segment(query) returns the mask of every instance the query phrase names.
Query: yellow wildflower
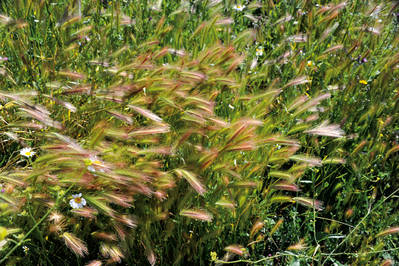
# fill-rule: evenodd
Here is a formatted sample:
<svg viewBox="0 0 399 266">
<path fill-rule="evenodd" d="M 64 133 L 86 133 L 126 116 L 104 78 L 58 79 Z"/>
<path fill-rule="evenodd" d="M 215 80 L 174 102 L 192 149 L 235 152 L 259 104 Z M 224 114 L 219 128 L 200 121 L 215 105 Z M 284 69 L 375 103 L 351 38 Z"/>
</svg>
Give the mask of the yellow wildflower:
<svg viewBox="0 0 399 266">
<path fill-rule="evenodd" d="M 4 227 L 0 227 L 0 240 L 1 242 L 4 238 L 5 239 L 8 234 L 7 229 Z M 211 251 L 211 255 L 212 257 L 212 253 Z"/>
<path fill-rule="evenodd" d="M 217 253 L 213 251 L 210 252 L 211 260 L 212 261 L 216 261 L 217 259 Z"/>
</svg>

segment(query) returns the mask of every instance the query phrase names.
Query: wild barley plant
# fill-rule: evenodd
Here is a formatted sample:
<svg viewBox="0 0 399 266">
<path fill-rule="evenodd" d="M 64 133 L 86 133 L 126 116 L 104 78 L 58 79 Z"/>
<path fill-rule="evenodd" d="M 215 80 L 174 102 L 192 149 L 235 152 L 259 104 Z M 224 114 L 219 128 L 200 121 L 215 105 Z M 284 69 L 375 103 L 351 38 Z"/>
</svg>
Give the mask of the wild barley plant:
<svg viewBox="0 0 399 266">
<path fill-rule="evenodd" d="M 182 263 L 191 261 L 228 260 L 238 257 L 248 257 L 258 244 L 270 239 L 264 232 L 264 214 L 271 215 L 278 205 L 285 209 L 295 203 L 310 207 L 315 220 L 316 212 L 324 208 L 322 202 L 308 196 L 298 181 L 309 167 L 342 162 L 333 148 L 329 151 L 333 156 L 320 159 L 310 154 L 323 148 L 324 141 L 332 137 L 341 139 L 344 133 L 337 125 L 329 122 L 318 105 L 331 97 L 333 92 L 315 89 L 319 72 L 326 82 L 342 71 L 318 71 L 317 61 L 342 50 L 349 41 L 332 44 L 337 24 L 332 24 L 346 9 L 346 2 L 314 8 L 309 1 L 301 1 L 302 9 L 293 15 L 283 16 L 277 12 L 264 16 L 255 13 L 267 9 L 282 10 L 289 5 L 268 3 L 261 5 L 256 2 L 231 9 L 230 14 L 221 14 L 223 5 L 217 2 L 190 4 L 151 2 L 144 1 L 137 5 L 108 1 L 103 5 L 84 1 L 82 18 L 76 15 L 77 6 L 67 1 L 54 4 L 29 2 L 31 8 L 26 12 L 20 0 L 9 13 L 15 17 L 3 16 L 1 21 L 8 37 L 7 50 L 22 56 L 3 70 L 8 90 L 1 93 L 4 119 L 8 124 L 4 131 L 11 145 L 32 146 L 38 157 L 11 157 L 0 175 L 8 193 L 1 194 L 3 215 L 7 223 L 2 229 L 3 261 L 14 261 L 40 251 L 37 242 L 46 250 L 54 250 L 54 245 L 62 242 L 78 256 L 85 257 L 92 265 L 125 261 L 138 264 L 145 257 L 152 264 Z M 302 49 L 308 49 L 315 37 L 311 34 L 321 35 L 319 58 L 297 57 Z M 309 30 L 310 35 L 295 31 L 287 25 L 297 16 Z M 271 50 L 267 27 L 258 27 L 265 20 L 274 25 L 273 42 L 281 42 Z M 312 15 L 306 21 L 303 12 L 312 12 L 320 26 L 313 30 Z M 291 245 L 288 250 L 306 250 L 306 245 L 300 241 Z M 270 237 L 285 223 L 280 219 L 271 229 Z M 128 16 L 124 12 L 147 14 L 150 19 Z M 249 60 L 250 46 L 256 47 L 255 57 Z M 308 144 L 305 138 L 318 134 L 327 138 L 314 137 Z M 30 250 L 18 250 L 24 244 L 32 245 Z M 9 225 L 16 218 L 19 230 Z M 184 28 L 182 21 L 189 21 L 189 30 Z M 294 67 L 278 71 L 289 63 Z M 318 254 L 319 247 L 315 246 L 311 253 Z M 209 251 L 219 251 L 209 259 Z M 269 59 L 258 66 L 263 56 Z M 249 238 L 239 233 L 250 232 Z M 23 55 L 28 48 L 32 54 Z"/>
</svg>

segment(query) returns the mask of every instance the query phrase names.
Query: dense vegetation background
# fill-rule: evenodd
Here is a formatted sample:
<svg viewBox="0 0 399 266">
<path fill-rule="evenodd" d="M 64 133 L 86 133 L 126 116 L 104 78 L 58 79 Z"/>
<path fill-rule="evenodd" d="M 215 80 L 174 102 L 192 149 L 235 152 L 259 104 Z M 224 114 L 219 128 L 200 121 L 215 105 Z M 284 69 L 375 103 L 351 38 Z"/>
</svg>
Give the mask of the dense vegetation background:
<svg viewBox="0 0 399 266">
<path fill-rule="evenodd" d="M 197 265 L 221 264 L 298 265 L 393 265 L 399 261 L 398 231 L 399 95 L 398 3 L 388 1 L 276 0 L 254 1 L 153 1 L 147 0 L 127 1 L 62 1 L 4 0 L 0 5 L 0 265 L 96 265 L 106 264 Z"/>
</svg>

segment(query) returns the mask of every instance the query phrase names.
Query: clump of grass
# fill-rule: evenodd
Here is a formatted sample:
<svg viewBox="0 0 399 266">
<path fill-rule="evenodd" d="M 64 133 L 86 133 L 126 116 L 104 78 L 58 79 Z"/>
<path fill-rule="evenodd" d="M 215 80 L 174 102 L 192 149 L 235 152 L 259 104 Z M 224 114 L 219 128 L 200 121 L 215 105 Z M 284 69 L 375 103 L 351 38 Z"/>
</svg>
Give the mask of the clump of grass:
<svg viewBox="0 0 399 266">
<path fill-rule="evenodd" d="M 396 144 L 388 142 L 395 136 L 397 103 L 388 100 L 396 97 L 395 85 L 396 49 L 382 49 L 397 42 L 394 36 L 395 24 L 389 22 L 390 6 L 381 3 L 337 2 L 313 4 L 309 1 L 297 1 L 296 6 L 284 1 L 234 3 L 215 1 L 207 2 L 137 1 L 133 4 L 122 1 L 60 1 L 53 3 L 22 1 L 2 1 L 0 18 L 2 91 L 1 98 L 2 137 L 6 142 L 2 145 L 1 193 L 0 262 L 17 263 L 23 259 L 31 264 L 56 263 L 67 260 L 94 265 L 105 263 L 195 264 L 244 262 L 251 263 L 313 263 L 382 261 L 380 254 L 395 256 L 396 247 L 381 236 L 391 236 L 396 217 L 375 228 L 369 218 L 379 212 L 378 217 L 386 217 L 380 208 L 388 205 L 392 215 L 395 204 L 391 201 L 397 191 L 389 176 L 396 172 Z M 22 147 L 32 147 L 36 154 L 25 157 L 18 155 Z M 391 187 L 384 186 L 371 172 L 373 168 Z"/>
</svg>

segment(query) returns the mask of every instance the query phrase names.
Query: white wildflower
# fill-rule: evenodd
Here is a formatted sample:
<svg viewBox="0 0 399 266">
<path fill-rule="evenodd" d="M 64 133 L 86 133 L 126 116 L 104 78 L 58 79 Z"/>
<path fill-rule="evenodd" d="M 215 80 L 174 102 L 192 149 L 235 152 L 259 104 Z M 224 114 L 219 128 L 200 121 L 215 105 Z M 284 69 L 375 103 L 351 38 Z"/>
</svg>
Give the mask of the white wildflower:
<svg viewBox="0 0 399 266">
<path fill-rule="evenodd" d="M 86 200 L 82 197 L 82 193 L 78 193 L 80 194 L 76 194 L 72 195 L 73 199 L 71 199 L 69 203 L 72 208 L 77 209 L 84 207 L 86 204 Z"/>
<path fill-rule="evenodd" d="M 100 172 L 104 172 L 103 166 L 104 167 L 103 163 L 99 160 L 97 156 L 91 156 L 87 162 L 87 169 L 92 172 L 96 172 L 97 167 L 100 171 Z"/>
<path fill-rule="evenodd" d="M 256 48 L 256 56 L 262 56 L 264 51 L 264 50 L 262 46 L 258 46 L 260 47 Z"/>
<path fill-rule="evenodd" d="M 20 154 L 28 158 L 33 156 L 36 153 L 29 147 L 25 147 L 27 148 L 22 148 L 24 149 L 20 150 Z"/>
<path fill-rule="evenodd" d="M 244 10 L 245 9 L 245 5 L 243 5 L 237 4 L 239 5 L 235 5 L 234 4 L 233 9 L 240 12 Z"/>
<path fill-rule="evenodd" d="M 22 248 L 25 254 L 27 254 L 29 250 L 30 249 L 26 246 L 23 246 Z"/>
</svg>

